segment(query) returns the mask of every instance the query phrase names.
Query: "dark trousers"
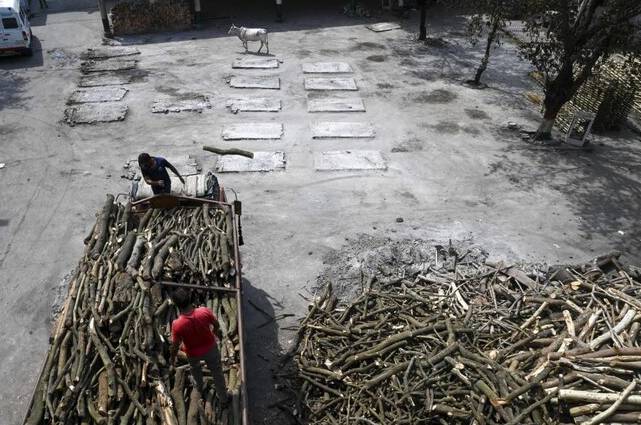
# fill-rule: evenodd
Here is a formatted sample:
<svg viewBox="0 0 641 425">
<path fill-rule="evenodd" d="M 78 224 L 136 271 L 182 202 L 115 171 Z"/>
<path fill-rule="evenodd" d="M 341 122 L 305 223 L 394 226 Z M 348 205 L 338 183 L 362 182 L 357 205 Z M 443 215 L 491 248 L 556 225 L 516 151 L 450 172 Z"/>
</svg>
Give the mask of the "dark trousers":
<svg viewBox="0 0 641 425">
<path fill-rule="evenodd" d="M 165 184 L 163 187 L 155 186 L 152 185 L 151 187 L 154 194 L 154 195 L 166 193 L 169 194 L 171 191 L 171 184 L 167 184 L 167 182 L 165 182 Z"/>
<path fill-rule="evenodd" d="M 202 356 L 190 357 L 188 359 L 191 369 L 191 373 L 202 396 L 204 396 L 203 374 L 201 365 L 201 361 L 205 362 L 211 372 L 215 389 L 219 400 L 224 404 L 227 400 L 227 393 L 222 368 L 220 353 L 215 343 L 210 350 Z"/>
</svg>

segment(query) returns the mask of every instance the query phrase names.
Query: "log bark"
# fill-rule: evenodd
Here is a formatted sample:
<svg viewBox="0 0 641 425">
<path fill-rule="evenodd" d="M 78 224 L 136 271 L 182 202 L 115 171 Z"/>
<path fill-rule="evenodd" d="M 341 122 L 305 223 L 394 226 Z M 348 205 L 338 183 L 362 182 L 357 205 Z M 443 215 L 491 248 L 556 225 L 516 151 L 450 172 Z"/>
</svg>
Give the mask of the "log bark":
<svg viewBox="0 0 641 425">
<path fill-rule="evenodd" d="M 246 157 L 252 159 L 254 158 L 254 153 L 252 152 L 236 148 L 232 148 L 224 149 L 218 148 L 211 146 L 203 146 L 203 150 L 214 153 L 220 155 L 237 155 Z"/>
<path fill-rule="evenodd" d="M 114 196 L 109 193 L 101 211 L 98 221 L 97 232 L 97 240 L 91 252 L 91 257 L 95 260 L 100 256 L 109 236 L 109 228 L 110 218 L 114 202 Z"/>
</svg>

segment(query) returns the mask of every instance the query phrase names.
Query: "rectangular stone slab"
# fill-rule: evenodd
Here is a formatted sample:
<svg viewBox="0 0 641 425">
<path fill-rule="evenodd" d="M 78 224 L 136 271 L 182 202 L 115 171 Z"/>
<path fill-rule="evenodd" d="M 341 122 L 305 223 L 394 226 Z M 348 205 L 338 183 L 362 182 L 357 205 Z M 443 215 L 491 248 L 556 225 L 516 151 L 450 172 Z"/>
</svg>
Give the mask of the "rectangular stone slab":
<svg viewBox="0 0 641 425">
<path fill-rule="evenodd" d="M 370 170 L 387 170 L 387 163 L 380 151 L 370 150 L 346 150 L 344 151 L 331 151 L 316 153 L 314 161 L 316 171 L 347 171 Z"/>
<path fill-rule="evenodd" d="M 175 100 L 170 99 L 166 100 L 158 100 L 153 103 L 152 108 L 152 113 L 184 112 L 182 111 L 193 112 L 198 112 L 200 113 L 205 109 L 211 108 L 211 104 L 209 100 L 205 95 L 201 98 Z"/>
<path fill-rule="evenodd" d="M 371 124 L 355 122 L 316 122 L 312 124 L 312 136 L 314 139 L 331 138 L 371 138 L 375 137 L 375 132 Z"/>
<path fill-rule="evenodd" d="M 368 25 L 365 27 L 372 31 L 377 32 L 383 32 L 401 28 L 400 24 L 389 22 L 385 22 L 383 23 L 379 23 Z"/>
<path fill-rule="evenodd" d="M 276 77 L 246 77 L 236 76 L 231 78 L 229 85 L 234 88 L 243 88 L 266 89 L 280 89 L 280 78 Z"/>
<path fill-rule="evenodd" d="M 276 151 L 278 152 L 254 152 L 254 158 L 252 159 L 240 156 L 220 156 L 215 167 L 217 172 L 260 172 L 283 171 L 286 169 L 286 156 L 284 152 Z"/>
<path fill-rule="evenodd" d="M 283 134 L 283 125 L 279 123 L 241 123 L 239 124 L 228 124 L 223 127 L 222 136 L 224 140 L 251 140 L 274 139 L 280 139 Z"/>
<path fill-rule="evenodd" d="M 140 52 L 138 49 L 131 47 L 100 47 L 96 48 L 89 48 L 84 56 L 91 59 L 97 59 L 118 57 L 129 56 L 140 54 Z"/>
<path fill-rule="evenodd" d="M 119 59 L 108 59 L 98 61 L 90 60 L 81 64 L 81 71 L 84 73 L 96 72 L 111 71 L 119 71 L 132 69 L 136 68 L 137 64 L 137 60 Z"/>
<path fill-rule="evenodd" d="M 354 91 L 358 90 L 355 80 L 353 78 L 327 77 L 309 77 L 304 79 L 304 85 L 306 90 L 333 90 Z"/>
<path fill-rule="evenodd" d="M 120 87 L 96 87 L 94 88 L 81 89 L 73 92 L 68 101 L 69 104 L 80 103 L 112 102 L 122 100 L 128 91 L 127 89 Z"/>
<path fill-rule="evenodd" d="M 68 107 L 65 111 L 65 121 L 71 125 L 80 124 L 91 124 L 101 122 L 106 122 L 121 121 L 125 119 L 128 109 L 127 105 L 120 102 L 114 102 L 110 103 L 93 103 L 81 104 Z"/>
<path fill-rule="evenodd" d="M 229 99 L 226 106 L 232 113 L 243 112 L 277 112 L 281 110 L 281 101 L 277 99 L 265 98 L 241 98 L 236 99 Z"/>
<path fill-rule="evenodd" d="M 365 106 L 361 98 L 323 98 L 321 99 L 308 99 L 308 112 L 365 112 Z"/>
<path fill-rule="evenodd" d="M 340 62 L 316 62 L 314 63 L 305 63 L 302 65 L 303 73 L 351 73 L 354 71 L 348 63 Z"/>
<path fill-rule="evenodd" d="M 237 69 L 267 69 L 278 68 L 279 64 L 277 59 L 265 57 L 266 58 L 244 57 L 235 59 L 232 64 L 232 68 Z"/>
<path fill-rule="evenodd" d="M 79 83 L 79 87 L 93 87 L 115 85 L 121 85 L 130 83 L 132 79 L 131 75 L 124 73 L 92 73 L 82 77 Z"/>
</svg>

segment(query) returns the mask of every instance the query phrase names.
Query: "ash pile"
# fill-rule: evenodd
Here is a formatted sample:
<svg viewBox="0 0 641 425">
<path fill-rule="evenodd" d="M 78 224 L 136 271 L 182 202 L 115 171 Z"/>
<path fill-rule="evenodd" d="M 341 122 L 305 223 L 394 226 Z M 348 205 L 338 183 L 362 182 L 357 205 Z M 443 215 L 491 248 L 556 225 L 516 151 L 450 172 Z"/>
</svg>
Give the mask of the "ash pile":
<svg viewBox="0 0 641 425">
<path fill-rule="evenodd" d="M 621 264 L 617 252 L 576 266 L 514 265 L 488 263 L 482 250 L 463 246 L 433 246 L 418 241 L 383 242 L 363 237 L 331 258 L 326 272 L 319 277 L 319 293 L 299 327 L 295 344 L 289 355 L 292 369 L 284 383 L 289 399 L 277 406 L 290 414 L 294 422 L 316 424 L 565 424 L 638 423 L 641 406 L 641 338 L 641 269 Z"/>
</svg>

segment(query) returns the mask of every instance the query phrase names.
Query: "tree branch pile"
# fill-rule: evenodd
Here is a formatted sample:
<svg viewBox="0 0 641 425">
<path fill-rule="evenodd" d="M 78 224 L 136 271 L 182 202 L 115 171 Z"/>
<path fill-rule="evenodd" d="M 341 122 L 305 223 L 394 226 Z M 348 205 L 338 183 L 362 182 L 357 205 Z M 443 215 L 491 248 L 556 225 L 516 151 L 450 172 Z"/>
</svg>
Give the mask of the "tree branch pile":
<svg viewBox="0 0 641 425">
<path fill-rule="evenodd" d="M 191 381 L 186 358 L 179 358 L 177 369 L 168 365 L 170 326 L 178 313 L 168 296 L 170 288 L 156 282 L 163 280 L 206 286 L 230 286 L 233 281 L 232 221 L 228 211 L 207 207 L 149 211 L 139 218 L 132 214 L 130 204 L 120 205 L 109 195 L 86 242 L 86 250 L 70 283 L 68 296 L 53 337 L 41 377 L 38 383 L 26 424 L 141 424 L 194 425 L 239 423 L 231 409 L 220 410 L 211 381 L 206 381 L 205 404 L 201 403 Z M 239 367 L 238 304 L 234 293 L 206 290 L 194 290 L 196 304 L 209 306 L 218 318 L 222 328 L 221 355 L 228 388 L 234 395 L 234 404 L 238 407 Z"/>
<path fill-rule="evenodd" d="M 638 423 L 641 406 L 641 338 L 641 281 L 638 269 L 623 267 L 614 254 L 582 266 L 552 268 L 529 273 L 520 268 L 487 263 L 464 263 L 458 253 L 451 249 L 440 254 L 446 256 L 421 272 L 391 276 L 382 274 L 365 276 L 363 290 L 349 301 L 339 300 L 331 283 L 326 285 L 300 325 L 294 350 L 293 411 L 298 421 L 314 424 L 482 424 Z"/>
</svg>

